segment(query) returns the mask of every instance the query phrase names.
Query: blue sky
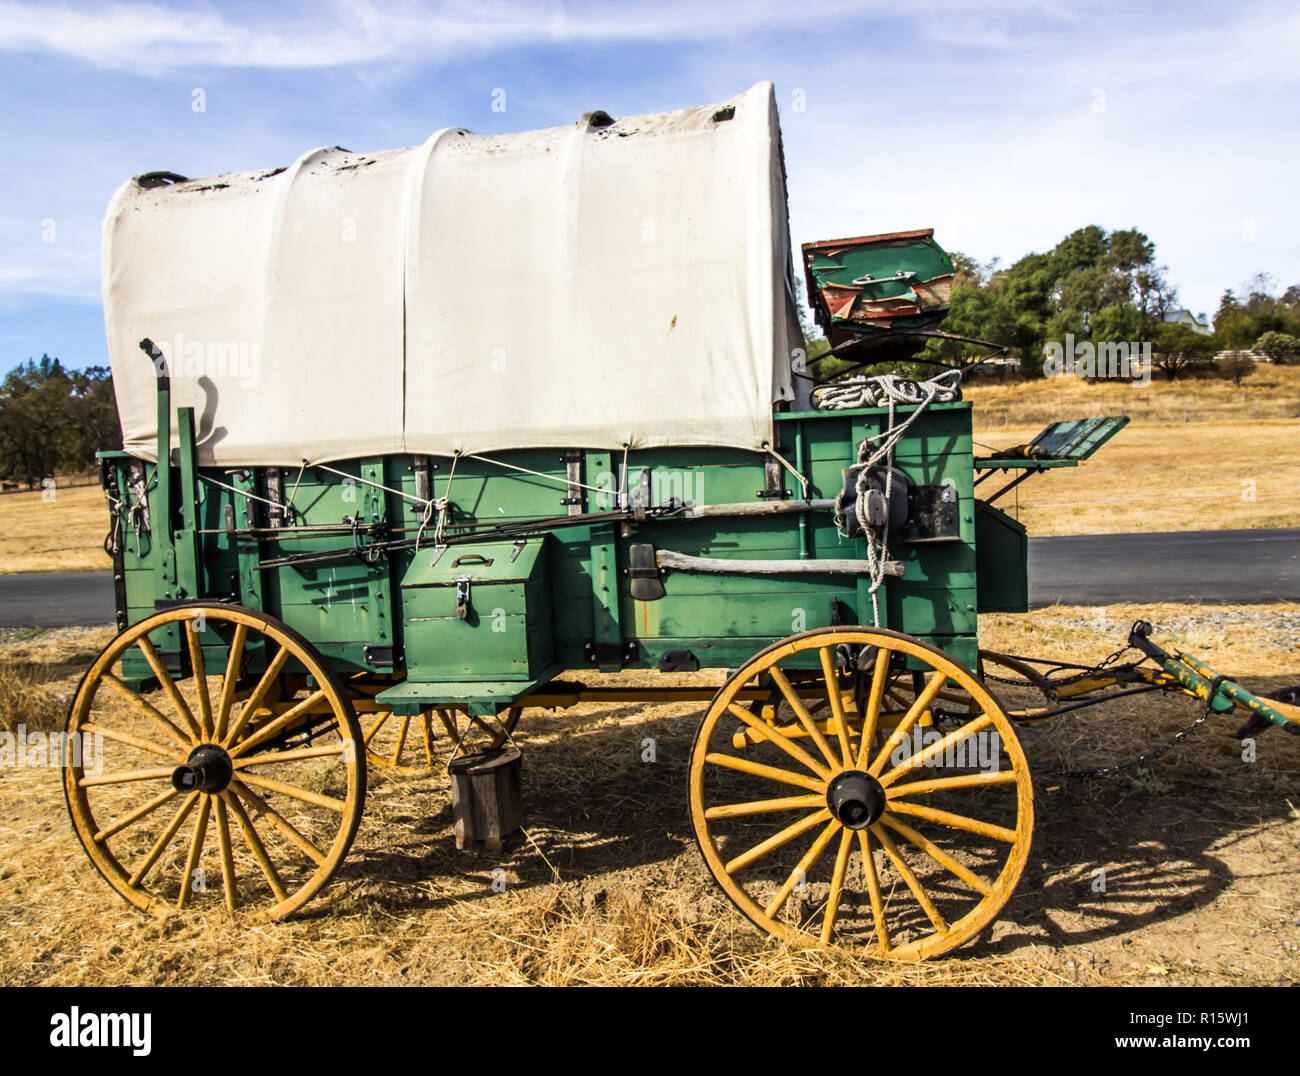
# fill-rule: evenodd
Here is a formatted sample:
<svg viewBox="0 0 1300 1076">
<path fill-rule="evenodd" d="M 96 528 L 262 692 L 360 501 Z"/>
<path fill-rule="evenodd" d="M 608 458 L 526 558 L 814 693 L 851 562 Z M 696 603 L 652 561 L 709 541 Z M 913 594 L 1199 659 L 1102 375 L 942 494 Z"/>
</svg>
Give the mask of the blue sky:
<svg viewBox="0 0 1300 1076">
<path fill-rule="evenodd" d="M 45 351 L 76 367 L 107 362 L 98 289 L 100 221 L 112 192 L 129 175 L 165 169 L 193 176 L 288 164 L 305 150 L 325 144 L 370 151 L 417 144 L 435 129 L 455 125 L 486 134 L 568 124 L 593 107 L 618 116 L 713 103 L 766 78 L 775 83 L 784 134 L 794 242 L 933 225 L 944 247 L 1007 263 L 1086 224 L 1141 228 L 1154 240 L 1186 307 L 1212 314 L 1222 291 L 1263 270 L 1281 287 L 1300 282 L 1300 123 L 1300 7 L 1284 3 L 898 3 L 782 2 L 522 3 L 509 0 L 451 3 L 46 3 L 0 0 L 0 371 Z M 491 109 L 497 89 L 505 90 L 505 112 Z"/>
</svg>

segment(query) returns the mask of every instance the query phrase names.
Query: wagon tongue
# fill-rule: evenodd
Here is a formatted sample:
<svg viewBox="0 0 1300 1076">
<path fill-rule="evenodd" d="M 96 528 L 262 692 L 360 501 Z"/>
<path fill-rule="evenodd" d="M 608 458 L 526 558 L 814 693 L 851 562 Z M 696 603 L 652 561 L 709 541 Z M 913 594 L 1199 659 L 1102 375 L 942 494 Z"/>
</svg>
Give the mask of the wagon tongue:
<svg viewBox="0 0 1300 1076">
<path fill-rule="evenodd" d="M 195 748 L 184 765 L 178 766 L 172 775 L 172 784 L 176 790 L 182 792 L 198 791 L 217 794 L 226 788 L 234 774 L 230 757 L 224 749 L 214 744 L 205 744 Z"/>
<path fill-rule="evenodd" d="M 827 790 L 827 804 L 831 813 L 841 824 L 850 829 L 863 829 L 875 822 L 883 811 L 886 800 L 884 789 L 875 777 L 863 771 L 847 770 L 837 775 L 829 784 Z"/>
</svg>

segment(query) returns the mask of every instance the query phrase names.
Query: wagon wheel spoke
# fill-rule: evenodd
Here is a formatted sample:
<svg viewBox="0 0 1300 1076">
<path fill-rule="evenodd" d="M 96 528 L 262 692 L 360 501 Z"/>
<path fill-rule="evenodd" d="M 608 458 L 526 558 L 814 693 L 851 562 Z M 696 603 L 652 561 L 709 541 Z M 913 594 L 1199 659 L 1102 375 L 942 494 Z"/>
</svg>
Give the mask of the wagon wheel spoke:
<svg viewBox="0 0 1300 1076">
<path fill-rule="evenodd" d="M 849 743 L 843 699 L 839 686 L 839 681 L 832 654 L 833 646 L 823 646 L 818 649 L 818 655 L 824 678 L 825 685 L 832 713 L 832 719 L 839 742 L 842 763 L 846 767 L 850 764 L 851 754 Z"/>
<path fill-rule="evenodd" d="M 103 673 L 102 682 L 129 705 L 160 729 L 164 731 L 183 746 L 189 747 L 198 741 L 195 736 L 185 734 L 169 719 L 163 713 L 120 680 L 108 673 Z"/>
<path fill-rule="evenodd" d="M 816 722 L 780 668 L 774 665 L 769 674 L 800 722 L 816 745 L 828 765 L 832 768 L 837 768 L 838 761 Z"/>
<path fill-rule="evenodd" d="M 165 667 L 159 654 L 146 634 L 141 634 L 136 641 L 136 645 L 144 656 L 152 672 L 189 734 L 188 742 L 197 744 L 202 738 L 201 731 L 188 704 L 181 695 L 175 681 Z"/>
<path fill-rule="evenodd" d="M 303 788 L 243 771 L 240 778 L 243 783 L 279 793 L 286 796 L 340 813 L 346 811 L 346 804 L 336 798 L 322 795 Z"/>
<path fill-rule="evenodd" d="M 423 710 L 420 715 L 422 739 L 425 753 L 426 763 L 429 768 L 433 767 L 434 759 L 432 720 L 428 710 Z"/>
<path fill-rule="evenodd" d="M 169 788 L 154 798 L 147 801 L 93 834 L 92 838 L 95 843 L 101 843 L 145 818 L 179 794 L 174 788 Z"/>
<path fill-rule="evenodd" d="M 204 617 L 200 615 L 182 626 L 190 656 L 194 687 L 199 707 L 198 722 L 202 740 L 212 739 L 215 726 L 207 680 L 206 665 L 202 648 L 200 626 L 204 624 Z"/>
<path fill-rule="evenodd" d="M 788 826 L 784 829 L 749 849 L 726 864 L 727 872 L 732 873 L 745 869 L 770 853 L 775 851 L 813 828 L 819 823 L 830 818 L 829 811 L 823 809 L 807 816 L 803 819 Z"/>
<path fill-rule="evenodd" d="M 459 719 L 459 712 L 445 707 L 435 707 L 410 715 L 394 715 L 391 711 L 379 712 L 365 734 L 368 761 L 375 766 L 405 774 L 426 774 L 437 767 L 439 753 L 435 746 L 435 715 L 448 739 L 449 748 L 459 757 L 477 751 L 499 749 L 509 740 L 522 712 L 522 707 L 514 706 L 494 718 L 467 714 L 463 726 Z"/>
<path fill-rule="evenodd" d="M 916 900 L 939 934 L 946 934 L 950 928 L 935 906 L 912 869 L 903 858 L 897 847 L 881 826 L 873 825 L 871 830 Z"/>
<path fill-rule="evenodd" d="M 824 778 L 829 777 L 829 770 L 782 733 L 770 728 L 746 710 L 730 701 L 727 709 L 756 733 L 762 739 L 774 745 L 816 774 Z"/>
<path fill-rule="evenodd" d="M 415 722 L 418 726 L 419 738 L 415 738 L 413 733 L 405 734 L 401 737 L 402 747 L 391 756 L 394 766 L 404 772 L 427 772 L 433 770 L 435 766 L 434 732 L 431 711 L 425 709 L 416 716 Z M 408 746 L 407 761 L 402 761 L 401 754 Z"/>
<path fill-rule="evenodd" d="M 239 680 L 249 627 L 242 622 L 236 625 L 229 652 L 227 665 L 222 684 L 213 736 L 214 741 L 221 742 L 226 734 L 233 705 L 236 688 Z"/>
<path fill-rule="evenodd" d="M 863 864 L 864 883 L 868 892 L 874 927 L 881 952 L 887 954 L 892 949 L 892 945 L 885 916 L 878 874 L 876 870 L 868 830 L 863 829 L 857 831 Z"/>
<path fill-rule="evenodd" d="M 394 749 L 392 757 L 392 763 L 396 766 L 401 756 L 402 750 L 405 745 L 410 723 L 410 715 L 404 715 L 402 718 L 396 747 Z"/>
<path fill-rule="evenodd" d="M 293 913 L 326 885 L 346 854 L 359 824 L 365 789 L 364 745 L 347 690 L 332 669 L 306 640 L 275 619 L 234 606 L 204 603 L 167 609 L 128 628 L 105 648 L 81 683 L 68 715 L 67 736 L 102 736 L 102 750 L 71 758 L 63 779 L 75 831 L 101 874 L 120 895 L 141 909 L 159 915 L 185 913 L 224 901 L 225 909 L 277 920 Z M 148 635 L 184 631 L 191 677 L 163 679 L 162 652 Z M 239 683 L 248 660 L 258 661 L 256 684 L 240 705 Z M 207 672 L 219 654 L 223 675 L 209 687 Z M 198 741 L 182 727 L 185 713 L 194 716 Z M 220 870 L 222 898 L 206 881 Z M 239 836 L 231 840 L 231 815 Z M 201 616 L 206 630 L 194 631 Z"/>
<path fill-rule="evenodd" d="M 710 819 L 731 818 L 759 814 L 783 812 L 801 808 L 820 808 L 824 801 L 824 795 L 789 797 L 715 806 L 706 810 L 706 817 Z"/>
<path fill-rule="evenodd" d="M 247 756 L 242 756 L 232 759 L 232 769 L 238 771 L 254 766 L 282 764 L 310 759 L 335 757 L 349 754 L 349 745 L 344 745 L 282 750 Z"/>
<path fill-rule="evenodd" d="M 832 876 L 830 891 L 824 916 L 820 937 L 822 943 L 829 943 L 833 937 L 835 922 L 843 892 L 843 886 L 847 871 L 850 852 L 852 847 L 853 831 L 842 827 L 840 843 Z"/>
<path fill-rule="evenodd" d="M 266 817 L 273 826 L 312 861 L 318 864 L 324 863 L 327 857 L 324 852 L 241 781 L 235 780 L 231 786 L 239 797 L 245 800 L 259 817 Z"/>
<path fill-rule="evenodd" d="M 502 747 L 510 738 L 522 712 L 522 707 L 508 707 L 504 720 L 499 713 L 494 719 L 497 727 L 494 728 L 481 719 L 475 718 L 475 722 L 487 733 L 489 738 L 486 749 L 496 750 Z"/>
<path fill-rule="evenodd" d="M 189 852 L 182 877 L 177 903 L 177 908 L 184 908 L 190 895 L 197 870 L 204 842 L 212 800 L 204 796 L 199 807 L 199 815 L 196 821 Z"/>
<path fill-rule="evenodd" d="M 943 755 L 949 750 L 976 733 L 980 732 L 992 725 L 993 719 L 990 715 L 984 714 L 924 748 L 919 754 L 915 754 L 879 777 L 881 785 L 887 787 L 904 774 L 925 766 L 931 761 Z"/>
<path fill-rule="evenodd" d="M 905 800 L 891 802 L 891 810 L 936 822 L 954 829 L 959 829 L 1008 843 L 1014 843 L 1018 838 L 1015 830 L 950 812 L 911 803 Z"/>
<path fill-rule="evenodd" d="M 172 841 L 199 797 L 199 793 L 191 793 L 183 802 L 171 821 L 150 849 L 144 860 L 131 876 L 130 883 L 134 886 L 138 886 L 150 872 L 165 849 Z"/>
<path fill-rule="evenodd" d="M 1017 779 L 1015 772 L 1010 770 L 1001 770 L 990 773 L 965 774 L 953 777 L 911 781 L 891 784 L 887 794 L 890 800 L 909 795 L 916 795 L 946 790 L 977 787 L 995 784 L 1014 783 Z"/>
<path fill-rule="evenodd" d="M 829 628 L 792 637 L 750 660 L 719 691 L 697 731 L 690 769 L 691 811 L 696 837 L 709 868 L 732 902 L 760 928 L 793 942 L 863 948 L 900 960 L 925 959 L 966 942 L 987 927 L 1009 896 L 1024 866 L 1032 823 L 1032 789 L 1013 727 L 997 703 L 969 672 L 929 645 L 883 629 Z M 979 700 L 979 712 L 953 733 L 937 729 L 931 705 L 951 685 Z M 783 731 L 736 701 L 755 681 L 771 685 L 774 698 L 793 715 Z M 850 694 L 831 657 L 842 647 L 876 649 Z M 994 772 L 971 773 L 966 758 L 986 760 L 983 735 L 1002 745 Z M 803 698 L 820 683 L 829 722 L 817 724 Z M 820 682 L 807 670 L 810 661 L 821 670 Z M 906 672 L 912 677 L 906 690 L 898 679 Z"/>
<path fill-rule="evenodd" d="M 363 741 L 368 748 L 372 740 L 387 721 L 393 716 L 391 711 L 381 711 L 377 719 L 363 737 Z"/>
<path fill-rule="evenodd" d="M 867 769 L 867 762 L 871 747 L 874 740 L 886 691 L 886 680 L 891 659 L 891 651 L 881 645 L 878 649 L 873 668 L 873 674 L 867 702 L 867 707 L 864 714 L 858 753 L 855 762 L 857 770 Z"/>
<path fill-rule="evenodd" d="M 143 737 L 134 735 L 94 723 L 86 723 L 80 728 L 83 733 L 97 734 L 113 741 L 180 762 L 184 761 L 187 757 L 185 752 L 175 750 Z"/>
<path fill-rule="evenodd" d="M 704 758 L 707 763 L 760 777 L 765 777 L 773 781 L 798 787 L 802 787 L 819 793 L 824 791 L 826 782 L 787 770 L 754 762 L 745 758 L 716 753 L 711 753 Z"/>
<path fill-rule="evenodd" d="M 882 823 L 895 831 L 952 873 L 982 894 L 989 895 L 992 891 L 992 886 L 969 869 L 960 863 L 923 835 L 891 814 L 882 815 Z"/>
<path fill-rule="evenodd" d="M 237 824 L 259 867 L 277 898 L 282 901 L 287 898 L 287 892 L 280 876 L 272 863 L 261 839 L 238 799 L 228 791 L 222 791 L 221 796 L 235 817 Z"/>
<path fill-rule="evenodd" d="M 239 897 L 233 859 L 233 852 L 230 835 L 228 814 L 225 799 L 219 797 L 216 801 L 216 811 L 218 827 L 218 839 L 225 905 L 229 912 L 233 912 L 239 907 Z"/>
<path fill-rule="evenodd" d="M 78 781 L 78 785 L 83 788 L 151 780 L 170 779 L 175 769 L 167 766 L 167 768 L 153 768 L 96 775 L 88 777 L 83 777 Z"/>
<path fill-rule="evenodd" d="M 803 880 L 807 878 L 808 874 L 840 827 L 839 823 L 832 819 L 826 825 L 810 847 L 770 900 L 764 912 L 770 917 L 776 916 L 796 886 Z"/>
<path fill-rule="evenodd" d="M 925 687 L 912 703 L 866 771 L 877 776 L 893 752 L 906 738 L 947 678 L 943 672 L 935 672 L 927 681 Z"/>
<path fill-rule="evenodd" d="M 443 708 L 438 708 L 435 710 L 444 729 L 454 746 L 459 741 L 460 737 L 458 726 L 454 711 Z"/>
<path fill-rule="evenodd" d="M 256 746 L 263 744 L 277 735 L 291 728 L 305 714 L 327 697 L 324 689 L 320 689 L 295 704 L 245 739 L 235 741 L 228 749 L 230 756 L 235 758 Z"/>
<path fill-rule="evenodd" d="M 282 645 L 269 663 L 262 677 L 242 706 L 239 717 L 227 732 L 221 743 L 226 748 L 238 740 L 267 695 L 275 684 L 290 656 L 287 646 Z"/>
</svg>

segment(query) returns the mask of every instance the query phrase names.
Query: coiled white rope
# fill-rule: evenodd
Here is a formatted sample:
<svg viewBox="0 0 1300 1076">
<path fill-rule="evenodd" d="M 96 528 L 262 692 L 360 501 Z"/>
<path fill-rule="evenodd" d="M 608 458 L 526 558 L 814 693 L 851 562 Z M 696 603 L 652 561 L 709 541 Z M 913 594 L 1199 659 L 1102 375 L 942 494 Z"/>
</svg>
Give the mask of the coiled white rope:
<svg viewBox="0 0 1300 1076">
<path fill-rule="evenodd" d="M 869 584 L 874 626 L 880 627 L 878 592 L 885 578 L 888 559 L 889 512 L 892 501 L 894 449 L 910 427 L 934 402 L 951 402 L 959 398 L 960 371 L 952 369 L 921 382 L 892 375 L 863 376 L 814 391 L 814 403 L 818 408 L 836 410 L 867 406 L 889 406 L 888 426 L 880 433 L 865 437 L 858 446 L 857 462 L 848 468 L 855 494 L 853 509 L 856 520 L 866 539 Z M 874 526 L 867 516 L 867 493 L 870 488 L 869 469 L 883 461 L 886 469 L 884 494 L 886 517 L 884 525 Z M 849 538 L 844 515 L 846 491 L 843 487 L 835 496 L 834 519 L 840 536 Z M 901 423 L 896 421 L 896 409 L 899 404 L 915 408 Z"/>
<path fill-rule="evenodd" d="M 814 390 L 812 396 L 814 407 L 819 410 L 836 410 L 866 407 L 884 406 L 890 402 L 905 405 L 928 405 L 933 402 L 952 402 L 960 398 L 961 370 L 949 369 L 924 382 L 889 374 L 869 376 L 863 375 L 825 385 Z"/>
</svg>

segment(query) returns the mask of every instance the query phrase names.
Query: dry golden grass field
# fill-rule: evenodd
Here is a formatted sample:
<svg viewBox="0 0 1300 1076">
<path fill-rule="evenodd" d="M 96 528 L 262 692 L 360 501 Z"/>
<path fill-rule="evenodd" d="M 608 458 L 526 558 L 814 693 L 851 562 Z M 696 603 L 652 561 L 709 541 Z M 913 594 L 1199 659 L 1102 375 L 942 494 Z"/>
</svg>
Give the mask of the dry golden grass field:
<svg viewBox="0 0 1300 1076">
<path fill-rule="evenodd" d="M 974 439 L 985 448 L 1001 449 L 1027 442 L 1051 421 L 1111 414 L 1128 414 L 1132 422 L 1080 467 L 1056 469 L 1029 478 L 999 503 L 1038 536 L 1294 526 L 1300 524 L 1300 367 L 1259 366 L 1236 388 L 1229 380 L 1154 381 L 1147 388 L 1066 378 L 1011 384 L 969 386 L 964 394 L 974 405 Z"/>
<path fill-rule="evenodd" d="M 695 848 L 685 802 L 686 763 L 700 706 L 626 706 L 526 713 L 516 734 L 524 753 L 527 844 L 495 857 L 454 851 L 446 776 L 397 776 L 372 769 L 366 812 L 353 850 L 332 884 L 292 921 L 261 924 L 215 911 L 156 921 L 123 903 L 93 871 L 69 826 L 57 769 L 0 769 L 0 982 L 7 984 L 733 984 L 1228 984 L 1300 983 L 1300 740 L 1271 731 L 1258 738 L 1255 760 L 1244 761 L 1232 717 L 1216 718 L 1150 765 L 1104 779 L 1056 778 L 1050 770 L 1119 762 L 1168 739 L 1197 715 L 1195 704 L 1178 697 L 1143 696 L 1025 730 L 1021 736 L 1034 773 L 1037 823 L 1028 865 L 1017 891 L 988 931 L 944 960 L 909 966 L 786 947 L 755 932 L 721 896 Z M 1261 692 L 1300 682 L 1300 605 L 1228 608 L 1170 607 L 1064 608 L 981 618 L 981 642 L 1006 651 L 1096 661 L 1109 654 L 1138 615 L 1154 620 L 1165 644 L 1197 654 Z M 53 726 L 109 629 L 10 633 L 0 641 L 0 722 Z M 641 762 L 641 742 L 649 735 L 658 743 L 655 763 Z M 1105 892 L 1094 891 L 1098 867 L 1105 870 Z M 507 885 L 498 893 L 490 883 L 497 869 Z"/>
<path fill-rule="evenodd" d="M 103 551 L 109 517 L 104 495 L 95 478 L 93 484 L 68 487 L 58 485 L 51 491 L 0 493 L 0 572 L 103 570 L 111 569 L 111 558 Z M 83 475 L 76 481 L 88 481 Z"/>
</svg>

